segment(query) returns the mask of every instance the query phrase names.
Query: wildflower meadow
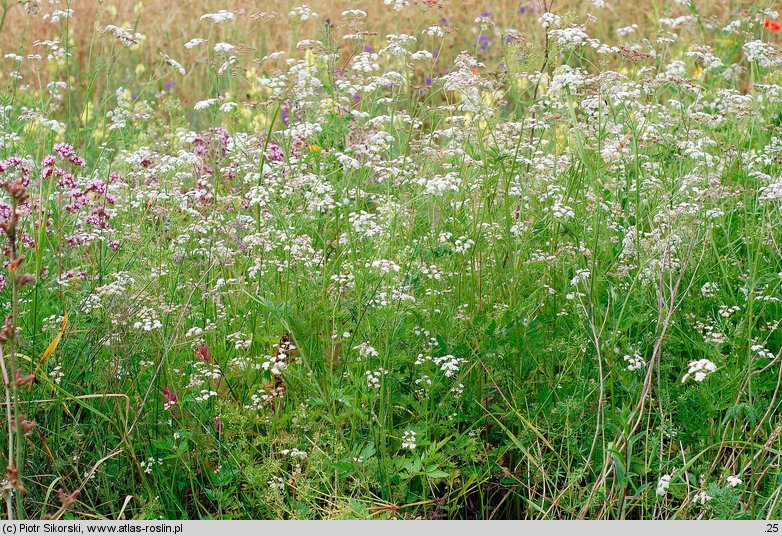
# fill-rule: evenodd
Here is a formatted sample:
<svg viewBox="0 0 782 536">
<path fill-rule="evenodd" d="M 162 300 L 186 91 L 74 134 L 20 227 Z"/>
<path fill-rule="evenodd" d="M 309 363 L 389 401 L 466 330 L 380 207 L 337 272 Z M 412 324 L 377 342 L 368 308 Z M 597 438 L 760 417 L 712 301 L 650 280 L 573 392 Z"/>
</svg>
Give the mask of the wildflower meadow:
<svg viewBox="0 0 782 536">
<path fill-rule="evenodd" d="M 0 373 L 0 463 L 5 465 L 0 512 L 7 519 L 775 519 L 782 517 L 782 59 L 779 4 L 763 0 L 486 0 L 314 0 L 310 5 L 284 0 L 0 0 Z"/>
</svg>

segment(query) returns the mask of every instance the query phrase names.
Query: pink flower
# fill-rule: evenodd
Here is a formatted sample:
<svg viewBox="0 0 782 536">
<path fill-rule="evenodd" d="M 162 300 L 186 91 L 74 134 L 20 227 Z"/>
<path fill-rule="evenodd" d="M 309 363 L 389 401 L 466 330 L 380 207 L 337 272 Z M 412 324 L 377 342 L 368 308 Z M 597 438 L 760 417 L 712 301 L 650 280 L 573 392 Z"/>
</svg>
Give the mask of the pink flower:
<svg viewBox="0 0 782 536">
<path fill-rule="evenodd" d="M 195 356 L 196 359 L 206 362 L 210 362 L 210 354 L 209 350 L 207 346 L 203 344 L 201 344 L 196 351 Z"/>
<path fill-rule="evenodd" d="M 163 396 L 164 400 L 164 409 L 169 410 L 176 404 L 178 399 L 176 395 L 173 391 L 171 387 L 164 387 L 162 391 Z"/>
</svg>

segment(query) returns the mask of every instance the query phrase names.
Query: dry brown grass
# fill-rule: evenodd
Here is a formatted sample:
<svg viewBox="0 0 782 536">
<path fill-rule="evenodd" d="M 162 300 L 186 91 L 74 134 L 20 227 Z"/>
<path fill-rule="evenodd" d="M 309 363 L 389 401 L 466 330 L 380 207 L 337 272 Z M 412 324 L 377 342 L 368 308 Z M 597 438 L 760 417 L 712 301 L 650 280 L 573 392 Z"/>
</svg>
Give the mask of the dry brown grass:
<svg viewBox="0 0 782 536">
<path fill-rule="evenodd" d="M 413 28 L 436 23 L 442 16 L 447 17 L 451 26 L 464 29 L 483 11 L 491 11 L 493 20 L 502 27 L 515 27 L 521 30 L 537 17 L 518 13 L 519 7 L 525 3 L 517 0 L 454 0 L 432 7 L 421 5 L 405 10 L 401 15 L 382 5 L 382 0 L 311 0 L 307 2 L 279 1 L 195 0 L 112 0 L 73 0 L 69 3 L 74 10 L 72 40 L 77 45 L 88 45 L 95 27 L 101 28 L 108 24 L 135 28 L 146 36 L 148 52 L 155 54 L 160 50 L 181 52 L 183 42 L 208 30 L 208 24 L 197 19 L 201 14 L 227 8 L 243 14 L 275 11 L 284 15 L 294 6 L 309 3 L 319 14 L 321 19 L 340 20 L 339 13 L 348 8 L 363 9 L 369 14 L 367 28 L 387 33 L 408 31 Z M 0 49 L 4 52 L 17 50 L 21 44 L 54 37 L 59 34 L 59 27 L 36 17 L 27 21 L 24 10 L 18 2 L 9 0 L 7 21 L 0 35 Z M 247 17 L 239 18 L 233 25 L 220 29 L 242 39 L 249 45 L 270 50 L 287 48 L 295 37 L 284 16 L 270 24 Z M 613 1 L 604 19 L 619 25 L 637 24 L 642 25 L 651 21 L 653 16 L 664 12 L 666 2 L 659 0 Z M 554 7 L 560 14 L 568 11 L 583 12 L 589 8 L 590 2 L 581 0 L 555 0 Z M 737 3 L 729 0 L 699 2 L 711 13 L 724 13 L 736 7 Z M 465 35 L 465 44 L 469 44 L 471 36 Z M 52 8 L 44 4 L 42 11 Z M 533 0 L 530 4 L 537 5 L 539 0 Z"/>
<path fill-rule="evenodd" d="M 489 11 L 498 28 L 516 28 L 524 39 L 536 40 L 540 38 L 536 21 L 542 9 L 539 0 L 528 2 L 537 10 L 535 15 L 519 13 L 519 7 L 526 2 L 515 0 L 453 0 L 437 5 L 428 5 L 423 1 L 399 14 L 384 6 L 382 0 L 307 0 L 303 1 L 173 0 L 72 0 L 68 3 L 75 13 L 69 22 L 69 38 L 76 64 L 83 70 L 95 68 L 96 62 L 107 57 L 105 47 L 113 45 L 113 39 L 95 33 L 109 24 L 130 28 L 146 36 L 142 45 L 124 53 L 114 73 L 127 84 L 133 84 L 137 66 L 144 65 L 144 80 L 149 74 L 149 69 L 160 62 L 160 52 L 165 52 L 194 70 L 176 87 L 179 96 L 188 98 L 198 93 L 201 50 L 187 51 L 182 45 L 194 37 L 207 37 L 211 28 L 213 40 L 231 42 L 256 59 L 273 50 L 291 50 L 301 38 L 323 37 L 321 24 L 318 32 L 313 32 L 310 21 L 302 29 L 289 25 L 287 14 L 293 6 L 309 3 L 319 15 L 321 22 L 329 18 L 336 26 L 334 32 L 338 37 L 347 32 L 339 27 L 342 11 L 349 8 L 365 10 L 369 15 L 364 28 L 377 34 L 367 39 L 379 41 L 381 34 L 406 33 L 438 23 L 443 16 L 456 32 L 447 39 L 443 55 L 445 61 L 461 50 L 475 50 L 474 20 L 481 12 Z M 61 25 L 44 20 L 43 13 L 65 8 L 66 0 L 54 7 L 43 1 L 40 14 L 30 18 L 18 0 L 7 0 L 7 17 L 0 33 L 0 52 L 31 53 L 44 51 L 32 45 L 36 40 L 61 39 Z M 654 34 L 655 19 L 668 11 L 671 5 L 663 0 L 609 0 L 609 8 L 601 12 L 600 21 L 589 33 L 611 42 L 616 41 L 615 28 L 637 23 L 643 32 Z M 553 8 L 557 13 L 576 12 L 583 21 L 592 4 L 585 0 L 553 0 Z M 202 14 L 228 8 L 240 15 L 234 23 L 214 26 L 198 19 Z M 701 13 L 724 15 L 738 6 L 731 0 L 699 1 Z M 276 12 L 282 15 L 273 21 L 251 16 L 262 12 Z M 500 59 L 498 54 L 484 59 L 496 63 Z M 46 83 L 47 73 L 43 73 L 42 82 Z"/>
</svg>

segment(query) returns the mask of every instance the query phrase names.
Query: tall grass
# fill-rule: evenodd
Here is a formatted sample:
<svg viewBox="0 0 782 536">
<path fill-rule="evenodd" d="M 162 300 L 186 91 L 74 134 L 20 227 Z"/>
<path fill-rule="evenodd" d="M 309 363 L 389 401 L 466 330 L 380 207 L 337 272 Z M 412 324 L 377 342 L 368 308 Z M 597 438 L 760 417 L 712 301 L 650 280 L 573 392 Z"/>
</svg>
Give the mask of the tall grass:
<svg viewBox="0 0 782 536">
<path fill-rule="evenodd" d="M 7 194 L 0 215 L 6 236 L 0 302 L 10 318 L 1 334 L 9 469 L 4 488 L 8 518 L 644 518 L 772 518 L 780 516 L 779 386 L 782 381 L 780 222 L 780 52 L 772 4 L 649 2 L 639 8 L 621 3 L 429 3 L 321 3 L 306 7 L 280 2 L 263 14 L 238 4 L 206 2 L 170 9 L 156 3 L 62 2 L 58 5 L 0 4 L 4 60 L 0 178 Z"/>
</svg>

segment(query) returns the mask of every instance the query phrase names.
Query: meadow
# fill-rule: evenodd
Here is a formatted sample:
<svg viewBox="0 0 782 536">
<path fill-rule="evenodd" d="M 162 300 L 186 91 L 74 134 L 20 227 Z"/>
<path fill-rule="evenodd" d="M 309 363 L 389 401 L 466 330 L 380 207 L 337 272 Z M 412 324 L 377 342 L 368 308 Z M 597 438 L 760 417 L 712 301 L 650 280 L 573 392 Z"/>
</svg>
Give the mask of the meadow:
<svg viewBox="0 0 782 536">
<path fill-rule="evenodd" d="M 695 0 L 488 1 L 382 0 L 298 2 L 117 0 L 0 0 L 0 308 L 0 373 L 0 463 L 8 465 L 2 487 L 2 517 L 21 519 L 776 519 L 782 518 L 782 249 L 782 32 L 773 1 Z"/>
</svg>

